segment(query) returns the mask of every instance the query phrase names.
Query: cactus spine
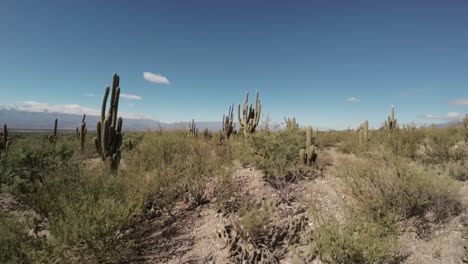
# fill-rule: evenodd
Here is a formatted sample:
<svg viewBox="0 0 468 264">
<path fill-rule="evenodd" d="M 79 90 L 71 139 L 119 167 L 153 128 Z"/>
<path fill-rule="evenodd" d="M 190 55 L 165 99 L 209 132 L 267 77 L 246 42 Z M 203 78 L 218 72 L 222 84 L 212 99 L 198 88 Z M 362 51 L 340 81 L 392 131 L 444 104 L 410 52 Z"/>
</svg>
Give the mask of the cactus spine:
<svg viewBox="0 0 468 264">
<path fill-rule="evenodd" d="M 224 115 L 223 116 L 222 131 L 226 138 L 229 139 L 230 137 L 234 132 L 234 112 L 233 114 L 234 109 L 234 105 L 231 105 L 229 108 L 228 116 Z"/>
<path fill-rule="evenodd" d="M 249 108 L 248 99 L 249 95 L 248 91 L 246 97 L 243 107 L 242 115 L 241 116 L 240 107 L 240 103 L 238 106 L 238 120 L 240 125 L 240 129 L 243 130 L 245 136 L 248 136 L 250 134 L 255 133 L 255 130 L 258 124 L 259 124 L 261 111 L 261 104 L 258 96 L 259 94 L 257 90 L 256 95 L 256 100 L 255 109 L 251 103 L 250 107 Z"/>
<path fill-rule="evenodd" d="M 285 122 L 287 130 L 288 129 L 295 129 L 299 128 L 299 124 L 296 121 L 295 117 L 291 118 L 287 117 L 289 118 L 284 117 Z"/>
<path fill-rule="evenodd" d="M 54 128 L 53 134 L 50 134 L 48 137 L 50 143 L 56 143 L 57 139 L 57 133 L 58 119 L 55 119 Z"/>
<path fill-rule="evenodd" d="M 119 75 L 114 73 L 113 77 L 112 92 L 110 100 L 109 110 L 106 116 L 106 106 L 110 90 L 110 86 L 106 87 L 101 110 L 101 120 L 97 122 L 97 136 L 94 140 L 97 153 L 100 154 L 103 161 L 108 161 L 112 170 L 116 171 L 119 165 L 121 156 L 121 147 L 123 138 L 122 133 L 122 125 L 123 121 L 121 117 L 117 118 L 118 112 L 119 100 L 120 94 Z"/>
<path fill-rule="evenodd" d="M 76 127 L 76 134 L 77 138 L 80 142 L 80 149 L 83 150 L 84 150 L 85 143 L 85 139 L 87 132 L 86 121 L 85 123 L 86 114 L 83 114 L 81 125 L 78 127 Z"/>
<path fill-rule="evenodd" d="M 196 127 L 196 123 L 195 122 L 193 118 L 191 123 L 189 123 L 189 131 L 188 135 L 190 136 L 197 137 L 198 135 L 198 131 L 200 130 Z"/>
<path fill-rule="evenodd" d="M 394 107 L 392 104 L 391 112 L 391 116 L 388 116 L 387 120 L 385 122 L 385 128 L 388 132 L 392 132 L 398 129 L 398 126 L 397 121 L 394 116 Z"/>
<path fill-rule="evenodd" d="M 306 149 L 301 149 L 299 153 L 300 159 L 303 165 L 310 165 L 316 161 L 317 156 L 315 147 L 312 143 L 312 128 L 313 127 L 309 126 L 306 129 Z"/>
<path fill-rule="evenodd" d="M 366 150 L 368 149 L 368 145 L 370 138 L 369 139 L 368 124 L 368 120 L 367 120 L 360 126 L 359 131 L 359 143 L 360 147 L 365 148 Z"/>
<path fill-rule="evenodd" d="M 3 131 L 0 131 L 0 152 L 3 152 L 1 153 L 8 151 L 10 143 L 8 135 L 8 129 L 6 124 L 4 124 Z"/>
</svg>

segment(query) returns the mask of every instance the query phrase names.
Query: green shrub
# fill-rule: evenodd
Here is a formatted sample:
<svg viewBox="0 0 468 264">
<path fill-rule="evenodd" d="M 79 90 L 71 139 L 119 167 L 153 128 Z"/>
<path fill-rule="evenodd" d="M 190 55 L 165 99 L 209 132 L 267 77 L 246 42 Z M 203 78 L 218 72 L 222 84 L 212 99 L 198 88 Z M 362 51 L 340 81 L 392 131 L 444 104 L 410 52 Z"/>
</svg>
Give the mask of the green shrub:
<svg viewBox="0 0 468 264">
<path fill-rule="evenodd" d="M 0 263 L 45 263 L 53 263 L 53 259 L 51 257 L 51 249 L 44 239 L 44 238 L 29 236 L 27 226 L 25 223 L 18 222 L 15 218 L 0 213 Z"/>
<path fill-rule="evenodd" d="M 364 221 L 361 219 L 350 219 L 349 224 L 341 228 L 337 223 L 320 221 L 317 228 L 312 233 L 311 238 L 312 240 L 308 246 L 313 248 L 309 252 L 312 254 L 316 254 L 327 263 L 336 263 L 340 264 L 357 263 L 367 264 L 388 263 L 396 263 L 400 257 L 397 248 L 397 241 L 398 233 L 393 229 L 388 229 L 388 225 L 382 225 L 378 223 L 370 221 Z"/>
<path fill-rule="evenodd" d="M 305 132 L 297 129 L 291 129 L 276 132 L 274 133 L 260 132 L 247 139 L 247 145 L 243 147 L 243 151 L 250 153 L 250 155 L 241 156 L 240 158 L 254 158 L 250 160 L 256 167 L 264 171 L 267 177 L 283 177 L 296 167 L 299 162 L 299 150 L 305 147 Z"/>
</svg>

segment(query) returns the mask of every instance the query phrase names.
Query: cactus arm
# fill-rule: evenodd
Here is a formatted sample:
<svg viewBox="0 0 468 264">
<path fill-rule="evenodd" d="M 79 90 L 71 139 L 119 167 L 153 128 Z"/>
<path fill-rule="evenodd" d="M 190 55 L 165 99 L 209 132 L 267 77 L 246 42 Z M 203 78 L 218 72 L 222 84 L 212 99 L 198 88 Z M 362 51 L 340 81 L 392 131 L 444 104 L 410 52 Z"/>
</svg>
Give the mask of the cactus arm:
<svg viewBox="0 0 468 264">
<path fill-rule="evenodd" d="M 112 121 L 112 125 L 115 127 L 117 127 L 117 123 L 118 119 L 117 115 L 118 115 L 119 100 L 120 96 L 120 87 L 117 87 L 116 89 L 116 93 L 114 101 L 114 104 L 112 108 L 113 110 L 112 118 L 113 117 Z"/>
<path fill-rule="evenodd" d="M 54 130 L 54 137 L 56 138 L 57 137 L 57 133 L 58 119 L 55 119 Z"/>
<path fill-rule="evenodd" d="M 110 90 L 110 87 L 106 87 L 105 92 L 103 99 L 103 101 L 101 111 L 101 124 L 103 124 L 106 117 L 106 113 L 105 115 L 106 110 L 106 106 Z"/>
</svg>

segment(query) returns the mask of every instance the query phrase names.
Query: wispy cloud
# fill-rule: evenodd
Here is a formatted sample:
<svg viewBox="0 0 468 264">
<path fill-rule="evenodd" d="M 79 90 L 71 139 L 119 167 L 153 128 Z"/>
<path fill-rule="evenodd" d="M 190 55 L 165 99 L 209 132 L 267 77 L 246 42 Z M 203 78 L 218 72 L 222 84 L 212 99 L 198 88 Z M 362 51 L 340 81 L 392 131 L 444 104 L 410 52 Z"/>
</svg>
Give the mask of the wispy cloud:
<svg viewBox="0 0 468 264">
<path fill-rule="evenodd" d="M 449 102 L 450 104 L 455 105 L 468 105 L 468 98 L 457 98 L 459 99 L 455 99 Z"/>
<path fill-rule="evenodd" d="M 92 97 L 97 96 L 97 94 L 91 93 L 86 93 L 85 96 Z"/>
<path fill-rule="evenodd" d="M 132 108 L 136 105 L 132 103 L 131 103 L 127 105 Z"/>
<path fill-rule="evenodd" d="M 347 102 L 352 103 L 357 103 L 361 101 L 359 98 L 352 96 L 354 97 L 350 97 L 346 99 Z"/>
<path fill-rule="evenodd" d="M 164 76 L 159 74 L 148 72 L 144 72 L 143 75 L 144 79 L 150 82 L 161 84 L 164 84 L 169 85 L 170 83 L 170 81 Z"/>
<path fill-rule="evenodd" d="M 456 112 L 449 112 L 446 114 L 441 115 L 427 114 L 420 116 L 420 118 L 432 120 L 458 120 L 463 118 L 463 114 Z"/>
<path fill-rule="evenodd" d="M 24 101 L 21 105 L 7 106 L 0 106 L 0 109 L 15 110 L 30 112 L 49 112 L 53 113 L 76 114 L 80 115 L 85 114 L 91 116 L 100 116 L 100 110 L 75 104 L 59 104 L 55 105 L 33 101 Z M 120 116 L 124 118 L 133 119 L 153 119 L 150 115 L 142 113 L 119 112 Z"/>
<path fill-rule="evenodd" d="M 131 100 L 141 100 L 142 98 L 141 96 L 126 94 L 120 94 L 120 97 Z"/>
</svg>

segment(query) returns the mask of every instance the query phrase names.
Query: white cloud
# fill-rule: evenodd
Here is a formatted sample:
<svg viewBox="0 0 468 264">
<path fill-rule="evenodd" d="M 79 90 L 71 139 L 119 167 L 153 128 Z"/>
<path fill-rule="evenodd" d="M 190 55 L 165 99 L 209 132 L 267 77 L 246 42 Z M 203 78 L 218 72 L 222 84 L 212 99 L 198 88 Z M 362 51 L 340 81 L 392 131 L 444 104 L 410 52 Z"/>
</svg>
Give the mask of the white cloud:
<svg viewBox="0 0 468 264">
<path fill-rule="evenodd" d="M 150 82 L 161 84 L 164 84 L 169 85 L 170 83 L 170 81 L 164 76 L 157 74 L 149 72 L 144 72 L 143 75 L 144 79 Z"/>
<path fill-rule="evenodd" d="M 131 100 L 141 100 L 142 98 L 141 96 L 126 94 L 120 94 L 120 97 Z"/>
<path fill-rule="evenodd" d="M 468 98 L 459 98 L 454 100 L 453 100 L 449 102 L 450 104 L 455 105 L 468 105 Z"/>
<path fill-rule="evenodd" d="M 132 103 L 131 103 L 127 105 L 130 107 L 134 107 L 136 105 Z"/>
<path fill-rule="evenodd" d="M 437 120 L 458 120 L 463 118 L 463 114 L 456 112 L 448 112 L 447 114 L 441 115 L 427 114 L 420 116 L 420 117 L 424 119 Z"/>
<path fill-rule="evenodd" d="M 92 97 L 94 97 L 98 95 L 93 93 L 92 93 L 89 93 L 85 94 L 85 96 Z"/>
<path fill-rule="evenodd" d="M 350 97 L 346 99 L 347 102 L 352 103 L 356 103 L 362 101 L 358 98 L 353 96 L 354 97 Z"/>
<path fill-rule="evenodd" d="M 80 115 L 85 114 L 91 116 L 101 116 L 100 110 L 83 106 L 76 104 L 63 104 L 55 105 L 33 101 L 24 101 L 22 104 L 14 106 L 0 106 L 0 109 L 15 110 L 30 112 L 49 112 L 53 113 L 76 114 Z M 141 113 L 119 112 L 119 116 L 130 119 L 153 119 L 150 115 Z"/>
</svg>

